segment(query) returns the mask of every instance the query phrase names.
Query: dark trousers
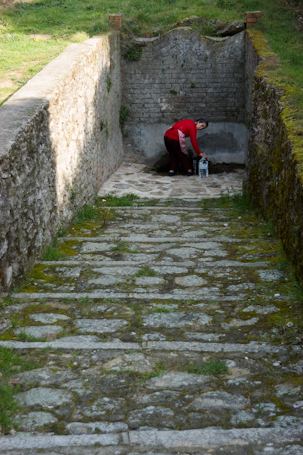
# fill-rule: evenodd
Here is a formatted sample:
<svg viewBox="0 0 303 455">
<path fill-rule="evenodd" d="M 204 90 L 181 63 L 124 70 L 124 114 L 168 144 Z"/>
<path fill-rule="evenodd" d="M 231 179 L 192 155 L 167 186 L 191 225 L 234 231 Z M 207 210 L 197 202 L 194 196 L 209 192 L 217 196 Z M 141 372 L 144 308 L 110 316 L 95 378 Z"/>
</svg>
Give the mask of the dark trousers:
<svg viewBox="0 0 303 455">
<path fill-rule="evenodd" d="M 179 168 L 179 163 L 180 163 L 182 170 L 186 172 L 191 168 L 190 160 L 189 160 L 188 156 L 183 153 L 182 153 L 179 142 L 180 141 L 172 139 L 165 136 L 164 139 L 165 145 L 170 157 L 170 170 L 177 172 Z"/>
</svg>

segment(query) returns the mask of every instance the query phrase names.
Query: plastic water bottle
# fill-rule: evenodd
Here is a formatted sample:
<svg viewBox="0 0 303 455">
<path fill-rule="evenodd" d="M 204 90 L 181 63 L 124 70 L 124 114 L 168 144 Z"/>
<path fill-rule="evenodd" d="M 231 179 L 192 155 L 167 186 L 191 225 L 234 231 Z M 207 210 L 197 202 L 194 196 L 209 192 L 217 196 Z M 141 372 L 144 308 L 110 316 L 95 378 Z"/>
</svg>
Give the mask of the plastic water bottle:
<svg viewBox="0 0 303 455">
<path fill-rule="evenodd" d="M 208 161 L 204 156 L 199 162 L 199 177 L 208 177 Z"/>
</svg>

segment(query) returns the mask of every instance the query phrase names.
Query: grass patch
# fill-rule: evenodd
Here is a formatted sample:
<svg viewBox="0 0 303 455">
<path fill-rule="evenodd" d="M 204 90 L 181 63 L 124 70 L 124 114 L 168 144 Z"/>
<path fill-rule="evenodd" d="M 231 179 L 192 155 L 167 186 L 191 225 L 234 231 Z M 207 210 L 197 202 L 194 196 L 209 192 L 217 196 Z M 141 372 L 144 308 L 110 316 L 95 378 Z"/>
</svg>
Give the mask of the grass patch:
<svg viewBox="0 0 303 455">
<path fill-rule="evenodd" d="M 93 302 L 88 298 L 90 297 L 80 297 L 76 300 L 83 305 L 84 304 L 89 304 Z"/>
<path fill-rule="evenodd" d="M 130 304 L 129 306 L 135 313 L 137 315 L 141 314 L 141 308 L 140 304 Z"/>
<path fill-rule="evenodd" d="M 38 367 L 38 362 L 27 361 L 24 357 L 21 357 L 14 353 L 11 349 L 0 347 L 0 370 L 2 374 L 0 377 L 0 425 L 5 434 L 14 424 L 14 416 L 20 408 L 20 406 L 14 397 L 14 394 L 19 391 L 19 388 L 14 388 L 8 384 L 10 377 L 16 373 L 36 368 Z"/>
<path fill-rule="evenodd" d="M 142 268 L 144 269 L 140 269 L 136 274 L 137 277 L 153 277 L 157 275 L 155 271 L 153 269 L 149 268 Z"/>
<path fill-rule="evenodd" d="M 237 193 L 233 191 L 228 190 L 221 193 L 220 198 L 203 201 L 203 205 L 204 209 L 215 208 L 230 208 L 238 210 L 239 212 L 243 212 L 248 210 L 252 210 L 251 202 L 247 199 L 245 195 L 241 193 Z"/>
<path fill-rule="evenodd" d="M 169 313 L 172 311 L 165 308 L 155 308 L 157 309 L 153 309 L 148 312 L 153 313 Z"/>
<path fill-rule="evenodd" d="M 116 196 L 112 194 L 107 194 L 105 195 L 101 198 L 99 198 L 99 202 L 102 202 L 102 206 L 103 205 L 111 207 L 132 206 L 136 200 L 141 199 L 136 195 L 132 193 L 130 193 L 123 196 Z"/>
<path fill-rule="evenodd" d="M 140 252 L 137 250 L 133 250 L 128 248 L 127 243 L 122 241 L 118 241 L 117 245 L 111 248 L 111 251 L 113 251 L 121 253 L 129 253 L 134 254 Z"/>
<path fill-rule="evenodd" d="M 82 208 L 79 209 L 73 218 L 72 223 L 75 224 L 80 224 L 84 222 L 89 221 L 96 218 L 98 216 L 98 212 L 95 207 L 89 204 L 85 204 Z"/>
<path fill-rule="evenodd" d="M 102 373 L 111 374 L 127 374 L 133 377 L 134 380 L 136 380 L 141 383 L 145 383 L 148 380 L 152 378 L 162 376 L 165 372 L 166 371 L 164 365 L 165 364 L 161 361 L 156 364 L 154 370 L 149 372 L 140 373 L 132 370 L 131 369 L 119 370 L 109 370 L 103 371 L 102 369 Z"/>
<path fill-rule="evenodd" d="M 188 372 L 189 373 L 199 374 L 202 375 L 213 375 L 217 376 L 222 374 L 226 374 L 228 372 L 228 368 L 225 362 L 211 359 L 208 360 L 204 362 L 200 362 L 190 363 L 187 366 L 183 367 L 183 370 Z"/>
<path fill-rule="evenodd" d="M 123 53 L 123 56 L 125 60 L 130 61 L 137 61 L 141 59 L 142 53 L 142 46 L 141 46 L 137 44 L 132 44 L 134 45 L 127 45 Z"/>
<path fill-rule="evenodd" d="M 43 262 L 44 261 L 56 261 L 62 259 L 66 257 L 66 255 L 59 247 L 58 235 L 56 235 L 53 240 L 52 244 L 47 246 L 42 257 Z"/>
<path fill-rule="evenodd" d="M 25 331 L 21 331 L 17 336 L 17 340 L 23 342 L 41 342 L 46 341 L 46 338 L 38 338 L 34 336 L 27 334 Z"/>
<path fill-rule="evenodd" d="M 121 104 L 120 108 L 119 117 L 120 126 L 122 134 L 125 138 L 128 134 L 126 130 L 125 131 L 125 126 L 128 119 L 130 115 L 130 109 L 126 106 L 127 105 Z"/>
<path fill-rule="evenodd" d="M 59 249 L 51 245 L 47 246 L 49 247 L 46 247 L 45 251 L 42 257 L 42 260 L 45 261 L 56 261 L 64 258 L 65 256 Z"/>
<path fill-rule="evenodd" d="M 272 48 L 280 57 L 282 65 L 282 74 L 290 85 L 299 88 L 291 101 L 299 110 L 303 107 L 303 100 L 299 93 L 303 86 L 303 75 L 301 69 L 301 56 L 303 52 L 303 44 L 298 19 L 303 13 L 303 3 L 293 0 L 221 0 L 200 0 L 196 2 L 188 2 L 184 0 L 151 0 L 147 2 L 140 0 L 129 2 L 119 2 L 115 0 L 91 0 L 86 4 L 79 0 L 40 0 L 28 3 L 20 2 L 10 5 L 2 6 L 0 24 L 0 45 L 1 49 L 0 78 L 8 80 L 7 87 L 1 88 L 0 98 L 2 102 L 39 71 L 71 42 L 81 42 L 94 35 L 111 30 L 111 26 L 108 20 L 108 13 L 120 12 L 124 15 L 122 32 L 124 37 L 145 36 L 148 32 L 155 36 L 168 32 L 186 17 L 195 16 L 191 26 L 201 33 L 217 36 L 216 26 L 219 20 L 223 24 L 229 21 L 245 21 L 245 11 L 262 10 L 262 19 L 255 27 L 263 31 Z M 125 49 L 125 57 L 132 60 L 140 58 L 140 50 L 130 44 Z"/>
</svg>

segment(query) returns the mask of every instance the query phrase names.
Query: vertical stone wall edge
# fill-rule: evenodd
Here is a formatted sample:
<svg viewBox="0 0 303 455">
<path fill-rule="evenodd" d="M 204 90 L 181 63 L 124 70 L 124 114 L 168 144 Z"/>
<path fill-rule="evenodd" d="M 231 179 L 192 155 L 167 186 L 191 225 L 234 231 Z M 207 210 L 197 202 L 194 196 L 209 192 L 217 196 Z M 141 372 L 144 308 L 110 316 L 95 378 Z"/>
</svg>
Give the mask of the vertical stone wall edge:
<svg viewBox="0 0 303 455">
<path fill-rule="evenodd" d="M 122 161 L 122 137 L 119 125 L 119 114 L 121 98 L 120 49 L 120 32 L 114 32 L 101 36 L 91 38 L 82 44 L 71 44 L 56 58 L 0 107 L 0 172 L 0 292 L 9 289 L 15 279 L 24 275 L 50 242 L 59 228 L 67 224 L 78 209 L 86 203 L 92 203 L 100 186 L 115 171 Z"/>
</svg>

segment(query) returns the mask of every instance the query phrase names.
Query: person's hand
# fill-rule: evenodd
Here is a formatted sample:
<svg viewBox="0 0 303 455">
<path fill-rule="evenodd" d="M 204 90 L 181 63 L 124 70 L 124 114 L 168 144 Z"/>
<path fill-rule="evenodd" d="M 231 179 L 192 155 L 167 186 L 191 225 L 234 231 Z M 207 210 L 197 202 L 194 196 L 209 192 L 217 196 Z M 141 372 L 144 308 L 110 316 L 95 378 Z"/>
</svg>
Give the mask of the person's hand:
<svg viewBox="0 0 303 455">
<path fill-rule="evenodd" d="M 200 157 L 206 157 L 207 155 L 203 153 L 200 153 Z"/>
</svg>

